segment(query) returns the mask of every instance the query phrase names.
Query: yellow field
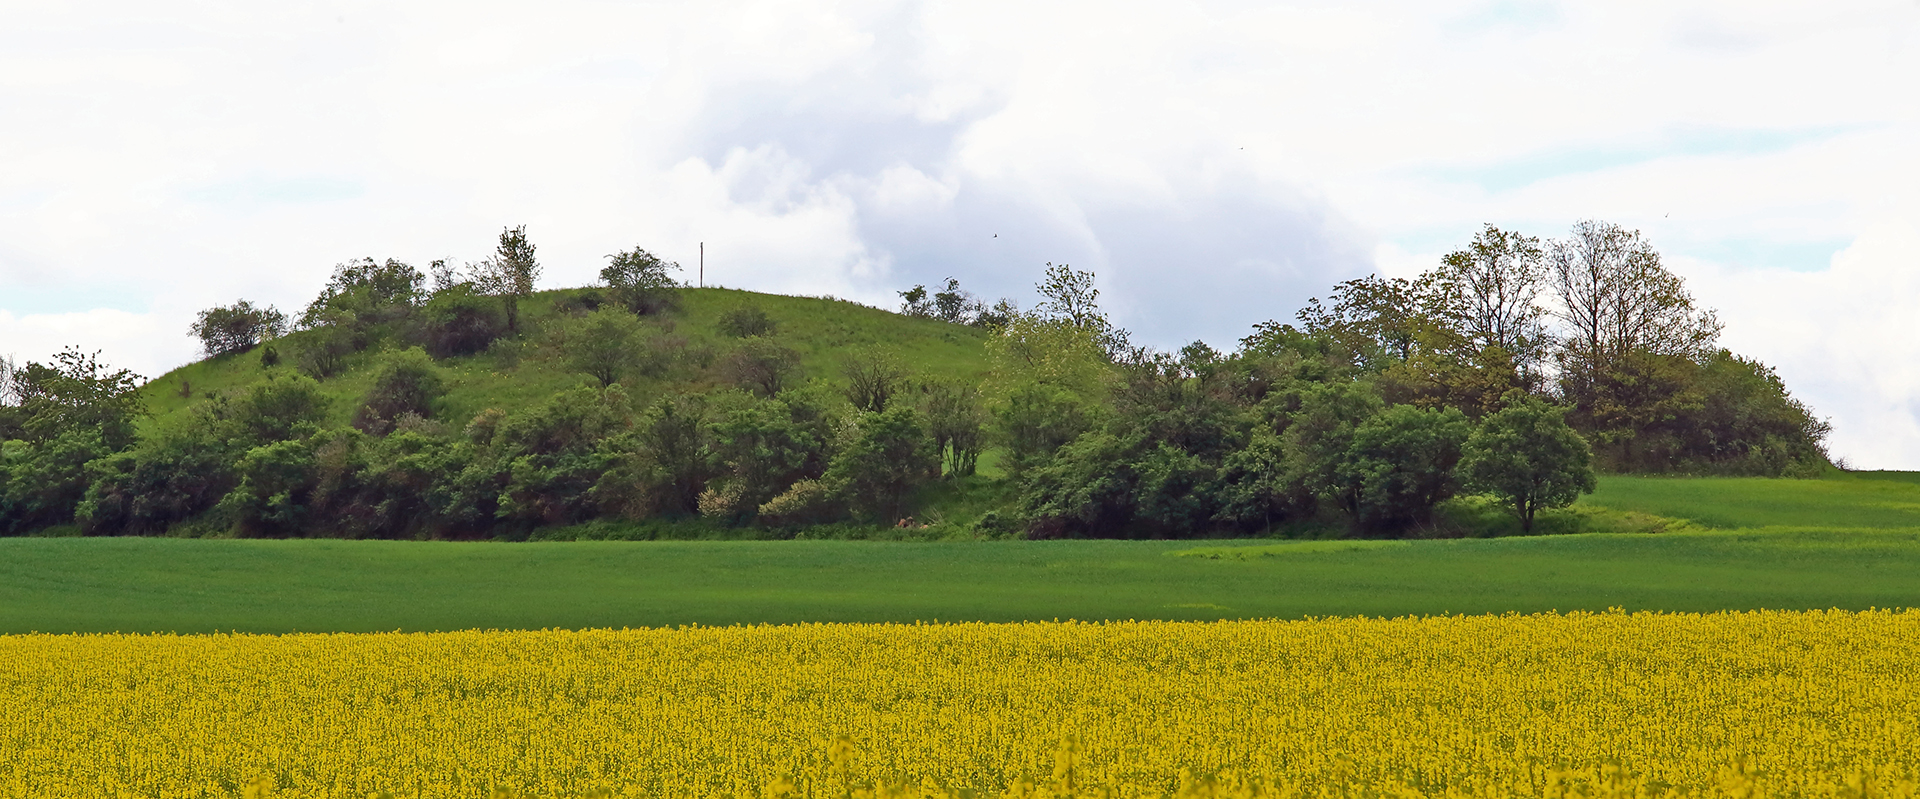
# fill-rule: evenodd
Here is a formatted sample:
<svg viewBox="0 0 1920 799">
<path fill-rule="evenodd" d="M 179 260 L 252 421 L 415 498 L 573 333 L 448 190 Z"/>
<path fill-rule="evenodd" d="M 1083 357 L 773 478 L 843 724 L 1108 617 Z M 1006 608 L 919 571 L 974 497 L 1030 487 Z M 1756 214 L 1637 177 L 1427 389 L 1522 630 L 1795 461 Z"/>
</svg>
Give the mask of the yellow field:
<svg viewBox="0 0 1920 799">
<path fill-rule="evenodd" d="M 850 784 L 968 787 L 1000 792 L 1026 778 L 1051 783 L 1061 738 L 1079 736 L 1073 782 L 1136 796 L 1174 792 L 1184 771 L 1231 771 L 1280 793 L 1554 795 L 1568 787 L 1556 769 L 1618 763 L 1637 779 L 1601 775 L 1636 793 L 1665 784 L 1693 792 L 1795 795 L 1910 794 L 1920 756 L 1920 612 L 1601 614 L 1201 623 L 862 625 L 418 634 L 246 636 L 6 636 L 0 648 L 0 796 L 231 797 L 256 777 L 278 786 L 278 795 L 364 797 L 383 789 L 401 796 L 579 795 L 598 789 L 645 796 L 755 795 L 786 774 L 800 795 L 839 795 Z M 843 733 L 855 747 L 839 770 L 825 743 Z"/>
</svg>

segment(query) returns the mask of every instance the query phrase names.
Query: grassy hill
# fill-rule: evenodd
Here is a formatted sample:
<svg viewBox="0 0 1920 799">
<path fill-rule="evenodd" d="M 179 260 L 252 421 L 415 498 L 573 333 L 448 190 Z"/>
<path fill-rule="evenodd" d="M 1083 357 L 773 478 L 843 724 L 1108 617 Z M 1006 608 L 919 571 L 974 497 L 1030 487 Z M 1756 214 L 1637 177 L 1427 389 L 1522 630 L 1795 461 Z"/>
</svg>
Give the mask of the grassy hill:
<svg viewBox="0 0 1920 799">
<path fill-rule="evenodd" d="M 712 360 L 732 343 L 717 327 L 724 312 L 743 306 L 758 306 L 777 324 L 776 339 L 801 353 L 803 376 L 841 384 L 841 366 L 848 354 L 867 345 L 884 345 L 926 377 L 977 378 L 985 371 L 984 330 L 901 315 L 840 299 L 784 296 L 721 288 L 681 289 L 681 307 L 675 312 L 643 318 L 645 334 L 675 338 L 690 358 Z M 545 344 L 540 330 L 568 313 L 560 307 L 591 289 L 542 291 L 520 306 L 527 335 L 517 341 L 503 340 L 484 353 L 441 360 L 448 391 L 436 416 L 457 426 L 488 407 L 511 411 L 542 400 L 561 390 L 592 379 L 571 369 Z M 268 375 L 258 347 L 247 352 L 213 358 L 180 367 L 151 381 L 142 391 L 153 414 L 145 423 L 153 427 L 214 393 L 252 384 Z M 374 380 L 373 366 L 388 343 L 379 342 L 349 358 L 346 370 L 322 383 L 332 401 L 333 422 L 345 425 Z M 696 368 L 664 378 L 637 377 L 626 380 L 630 393 L 641 403 L 668 389 L 695 390 L 712 386 L 713 377 Z M 294 332 L 275 348 L 285 353 L 302 345 L 310 332 Z"/>
</svg>

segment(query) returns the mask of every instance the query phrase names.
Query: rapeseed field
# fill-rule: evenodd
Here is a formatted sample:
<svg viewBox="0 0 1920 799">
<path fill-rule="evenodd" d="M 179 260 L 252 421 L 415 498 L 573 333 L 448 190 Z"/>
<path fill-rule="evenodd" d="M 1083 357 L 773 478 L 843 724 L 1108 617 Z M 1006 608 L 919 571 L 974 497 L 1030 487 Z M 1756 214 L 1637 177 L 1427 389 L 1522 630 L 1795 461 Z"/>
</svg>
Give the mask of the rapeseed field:
<svg viewBox="0 0 1920 799">
<path fill-rule="evenodd" d="M 1598 613 L 1288 621 L 764 626 L 627 630 L 285 635 L 21 635 L 0 637 L 0 796 L 228 797 L 757 796 L 1011 795 L 1538 796 L 1910 796 L 1920 764 L 1920 611 L 1684 613 Z"/>
</svg>

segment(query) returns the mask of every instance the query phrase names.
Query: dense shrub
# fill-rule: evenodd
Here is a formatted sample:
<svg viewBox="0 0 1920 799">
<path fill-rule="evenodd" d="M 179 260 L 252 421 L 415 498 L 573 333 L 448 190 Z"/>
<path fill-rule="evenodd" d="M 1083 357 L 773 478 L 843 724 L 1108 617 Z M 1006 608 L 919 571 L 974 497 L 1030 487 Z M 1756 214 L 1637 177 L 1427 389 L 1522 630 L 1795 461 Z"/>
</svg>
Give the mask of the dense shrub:
<svg viewBox="0 0 1920 799">
<path fill-rule="evenodd" d="M 458 284 L 434 294 L 423 309 L 425 317 L 422 336 L 426 350 L 436 359 L 468 355 L 485 351 L 497 339 L 506 333 L 506 323 L 496 304 L 479 294 L 468 284 Z"/>
<path fill-rule="evenodd" d="M 718 330 L 725 335 L 736 338 L 767 337 L 774 335 L 777 330 L 777 323 L 767 315 L 765 311 L 754 305 L 743 305 L 729 310 L 722 314 L 718 323 Z"/>
<path fill-rule="evenodd" d="M 391 432 L 403 417 L 432 418 L 434 403 L 445 390 L 438 372 L 425 352 L 417 347 L 392 353 L 384 357 L 375 375 L 373 386 L 363 399 L 353 418 L 353 426 L 363 432 L 383 436 Z"/>
</svg>

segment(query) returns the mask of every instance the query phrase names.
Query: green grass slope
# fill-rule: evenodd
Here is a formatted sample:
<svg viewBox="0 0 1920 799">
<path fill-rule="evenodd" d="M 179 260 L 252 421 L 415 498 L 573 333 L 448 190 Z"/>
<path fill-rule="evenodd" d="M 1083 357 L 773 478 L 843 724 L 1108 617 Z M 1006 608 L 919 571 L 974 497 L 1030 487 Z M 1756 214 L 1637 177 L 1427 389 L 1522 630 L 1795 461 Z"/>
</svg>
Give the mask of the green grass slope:
<svg viewBox="0 0 1920 799">
<path fill-rule="evenodd" d="M 680 310 L 645 319 L 646 336 L 678 339 L 688 354 L 720 358 L 735 341 L 718 332 L 718 322 L 725 312 L 747 304 L 762 308 L 778 325 L 774 338 L 801 353 L 803 376 L 841 383 L 841 367 L 849 355 L 867 345 L 883 345 L 924 377 L 976 378 L 985 372 L 984 330 L 906 316 L 837 299 L 775 295 L 729 289 L 682 289 Z M 542 330 L 562 317 L 555 303 L 584 289 L 542 291 L 521 305 L 524 335 L 517 341 L 500 343 L 486 353 L 440 360 L 448 390 L 436 415 L 449 424 L 460 425 L 488 407 L 513 412 L 591 378 L 571 370 L 544 342 Z M 266 377 L 272 371 L 262 365 L 258 347 L 251 351 L 209 359 L 180 367 L 151 381 L 142 391 L 153 413 L 145 424 L 157 425 L 215 393 L 240 388 Z M 346 371 L 323 382 L 335 423 L 346 424 L 371 386 L 379 352 L 398 343 L 377 342 L 366 351 L 351 357 Z M 636 400 L 644 402 L 665 391 L 700 390 L 713 386 L 712 371 L 690 366 L 656 379 L 632 377 L 625 381 Z M 296 332 L 277 343 L 282 356 L 289 356 L 306 334 Z"/>
<path fill-rule="evenodd" d="M 1822 479 L 1698 478 L 1603 476 L 1595 493 L 1581 500 L 1581 505 L 1682 520 L 1707 529 L 1759 528 L 1779 526 L 1839 529 L 1920 529 L 1920 472 L 1836 472 Z"/>
<path fill-rule="evenodd" d="M 1651 535 L 1588 535 L 1408 542 L 1246 542 L 1198 546 L 1193 542 L 1116 541 L 893 543 L 831 541 L 494 543 L 128 539 L 0 539 L 0 632 L 253 632 L 567 628 L 751 623 L 1083 619 L 1190 619 L 1642 609 L 1677 611 L 1902 607 L 1920 604 L 1920 530 L 1851 532 L 1779 529 Z"/>
</svg>

